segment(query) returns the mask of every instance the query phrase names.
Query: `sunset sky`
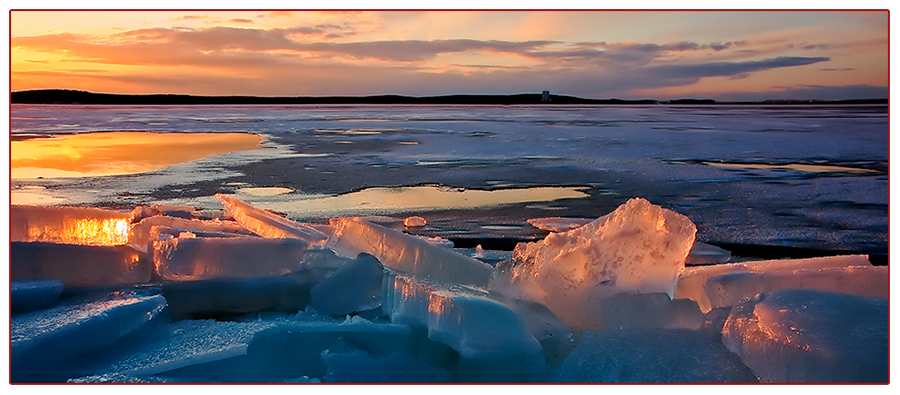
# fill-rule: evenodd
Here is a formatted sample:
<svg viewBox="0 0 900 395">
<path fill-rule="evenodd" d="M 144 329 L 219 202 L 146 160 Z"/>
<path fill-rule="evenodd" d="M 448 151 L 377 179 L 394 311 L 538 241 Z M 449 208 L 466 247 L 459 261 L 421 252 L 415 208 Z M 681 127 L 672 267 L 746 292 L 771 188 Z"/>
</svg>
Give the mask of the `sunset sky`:
<svg viewBox="0 0 900 395">
<path fill-rule="evenodd" d="M 592 98 L 654 99 L 705 98 L 723 100 L 884 98 L 888 96 L 888 11 L 805 11 L 418 11 L 414 12 L 358 11 L 306 12 L 274 11 L 13 11 L 11 15 L 11 91 L 54 88 L 110 93 L 290 96 L 399 94 L 418 96 L 467 93 L 507 94 L 543 91 Z"/>
</svg>

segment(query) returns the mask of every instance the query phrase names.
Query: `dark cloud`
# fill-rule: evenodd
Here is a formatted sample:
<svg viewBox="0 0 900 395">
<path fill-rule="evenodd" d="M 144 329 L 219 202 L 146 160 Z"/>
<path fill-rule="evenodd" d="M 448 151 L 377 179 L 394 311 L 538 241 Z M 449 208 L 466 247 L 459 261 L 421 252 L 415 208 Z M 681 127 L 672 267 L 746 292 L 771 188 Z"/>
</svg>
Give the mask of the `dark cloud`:
<svg viewBox="0 0 900 395">
<path fill-rule="evenodd" d="M 232 18 L 228 20 L 229 22 L 240 23 L 253 23 L 255 22 L 251 19 L 247 18 Z"/>
<path fill-rule="evenodd" d="M 775 58 L 756 61 L 732 62 L 719 62 L 695 64 L 677 64 L 648 67 L 646 71 L 678 79 L 698 79 L 704 77 L 733 76 L 777 68 L 807 65 L 831 60 L 826 57 L 779 57 Z"/>
<path fill-rule="evenodd" d="M 821 68 L 820 71 L 851 71 L 856 70 L 856 68 Z"/>
</svg>

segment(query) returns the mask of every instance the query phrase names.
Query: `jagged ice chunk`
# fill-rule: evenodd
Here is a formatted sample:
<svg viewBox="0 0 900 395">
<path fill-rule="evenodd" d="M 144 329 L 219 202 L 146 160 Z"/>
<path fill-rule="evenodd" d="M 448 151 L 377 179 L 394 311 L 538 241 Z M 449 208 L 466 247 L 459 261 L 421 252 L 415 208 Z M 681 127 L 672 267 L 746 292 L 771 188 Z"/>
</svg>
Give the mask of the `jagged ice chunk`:
<svg viewBox="0 0 900 395">
<path fill-rule="evenodd" d="M 147 253 L 151 252 L 152 248 L 151 243 L 156 240 L 160 230 L 166 228 L 199 233 L 221 233 L 239 235 L 256 235 L 245 229 L 238 224 L 232 221 L 206 220 L 195 220 L 162 216 L 153 216 L 144 219 L 132 226 L 129 231 L 128 244 L 134 248 Z M 154 235 L 153 228 L 159 227 L 158 231 Z"/>
<path fill-rule="evenodd" d="M 833 267 L 860 266 L 871 266 L 866 255 L 848 255 L 846 256 L 838 256 L 798 259 L 754 261 L 729 264 L 725 264 L 686 268 L 678 278 L 675 294 L 675 299 L 690 299 L 696 301 L 704 313 L 712 309 L 710 301 L 705 292 L 704 285 L 710 277 L 730 273 L 753 272 L 761 272 L 781 270 L 817 269 Z"/>
<path fill-rule="evenodd" d="M 595 324 L 582 313 L 601 300 L 622 293 L 666 293 L 671 297 L 674 293 L 676 280 L 684 266 L 685 259 L 694 242 L 696 227 L 687 217 L 655 205 L 642 198 L 633 198 L 609 214 L 571 231 L 550 234 L 542 241 L 531 243 L 519 243 L 514 250 L 514 261 L 509 265 L 498 265 L 491 282 L 491 288 L 510 297 L 540 302 L 546 305 L 565 322 L 573 327 L 590 328 Z"/>
<path fill-rule="evenodd" d="M 816 382 L 855 383 L 886 383 L 888 379 L 888 300 L 804 289 L 792 289 L 765 293 L 733 307 L 723 329 L 722 340 L 728 349 L 740 356 L 742 361 L 765 383 L 812 383 Z"/>
<path fill-rule="evenodd" d="M 705 284 L 704 288 L 713 308 L 731 306 L 762 293 L 784 289 L 809 289 L 878 298 L 889 298 L 889 267 L 859 266 L 845 267 L 780 271 L 732 273 L 710 277 Z"/>
<path fill-rule="evenodd" d="M 297 223 L 289 219 L 273 214 L 242 201 L 236 198 L 217 193 L 215 196 L 221 200 L 228 214 L 245 228 L 263 237 L 270 238 L 291 238 L 302 239 L 313 245 L 317 245 L 326 240 L 328 236 L 311 226 L 304 224 Z"/>
<path fill-rule="evenodd" d="M 432 245 L 424 240 L 354 218 L 341 218 L 336 221 L 336 230 L 324 245 L 343 255 L 355 258 L 361 251 L 372 255 L 387 268 L 407 273 L 415 277 L 428 277 L 437 280 L 484 286 L 488 284 L 492 270 L 491 266 L 448 249 Z"/>
<path fill-rule="evenodd" d="M 307 251 L 308 244 L 304 240 L 287 238 L 281 239 L 251 238 L 173 238 L 169 237 L 153 242 L 153 262 L 159 275 L 166 280 L 191 280 L 211 278 L 245 278 L 284 275 L 300 270 L 304 264 L 303 259 Z"/>
</svg>

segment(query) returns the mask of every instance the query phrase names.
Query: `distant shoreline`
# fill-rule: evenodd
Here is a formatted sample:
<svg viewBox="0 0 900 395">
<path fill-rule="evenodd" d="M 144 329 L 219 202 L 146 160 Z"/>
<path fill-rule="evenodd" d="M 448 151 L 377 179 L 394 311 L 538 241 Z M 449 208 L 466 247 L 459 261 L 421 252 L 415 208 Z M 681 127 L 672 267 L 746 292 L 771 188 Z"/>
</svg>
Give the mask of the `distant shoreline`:
<svg viewBox="0 0 900 395">
<path fill-rule="evenodd" d="M 687 99 L 665 100 L 643 99 L 639 100 L 609 99 L 591 99 L 572 96 L 551 94 L 548 101 L 542 101 L 542 93 L 531 93 L 504 95 L 461 94 L 419 97 L 398 95 L 267 97 L 257 96 L 206 96 L 163 94 L 144 95 L 106 94 L 72 90 L 47 89 L 10 92 L 10 102 L 14 104 L 85 104 L 108 105 L 266 105 L 349 104 L 398 104 L 431 105 L 568 105 L 576 104 L 587 105 L 746 105 L 750 104 L 765 105 L 824 105 L 847 104 L 888 104 L 888 98 L 841 100 L 776 100 L 733 102 L 718 102 L 712 99 Z"/>
</svg>

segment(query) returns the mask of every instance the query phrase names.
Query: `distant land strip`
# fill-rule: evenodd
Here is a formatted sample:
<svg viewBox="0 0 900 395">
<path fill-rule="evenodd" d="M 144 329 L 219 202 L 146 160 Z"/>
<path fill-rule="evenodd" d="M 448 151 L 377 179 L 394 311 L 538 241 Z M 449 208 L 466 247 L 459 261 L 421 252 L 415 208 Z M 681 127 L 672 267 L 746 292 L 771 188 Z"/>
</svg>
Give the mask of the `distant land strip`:
<svg viewBox="0 0 900 395">
<path fill-rule="evenodd" d="M 542 93 L 529 93 L 506 95 L 463 94 L 419 97 L 398 95 L 266 97 L 254 96 L 205 96 L 166 94 L 140 95 L 116 94 L 107 94 L 73 90 L 48 89 L 11 92 L 10 102 L 18 104 L 86 104 L 109 105 L 217 105 L 238 104 L 251 105 L 298 104 L 389 104 L 515 105 L 570 104 L 609 105 L 636 105 L 659 104 L 692 105 L 731 104 L 888 104 L 888 99 L 864 99 L 831 101 L 821 100 L 769 100 L 757 102 L 717 102 L 712 99 L 691 99 L 663 100 L 643 99 L 639 100 L 609 99 L 592 99 L 563 95 L 550 94 L 549 101 L 542 101 Z"/>
</svg>

